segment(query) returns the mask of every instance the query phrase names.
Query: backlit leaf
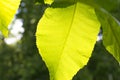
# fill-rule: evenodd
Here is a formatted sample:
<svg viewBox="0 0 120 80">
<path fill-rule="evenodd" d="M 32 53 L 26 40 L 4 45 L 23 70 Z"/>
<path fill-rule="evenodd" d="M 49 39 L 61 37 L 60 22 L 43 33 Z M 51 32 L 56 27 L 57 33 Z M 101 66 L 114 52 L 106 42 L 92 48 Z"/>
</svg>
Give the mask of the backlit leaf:
<svg viewBox="0 0 120 80">
<path fill-rule="evenodd" d="M 0 30 L 4 36 L 7 36 L 8 34 L 8 28 L 7 28 L 10 23 L 12 20 L 19 6 L 20 2 L 20 0 L 0 0 Z"/>
<path fill-rule="evenodd" d="M 98 33 L 99 32 L 100 24 L 96 16 L 93 8 L 87 5 L 78 2 L 70 6 L 66 6 L 66 4 L 60 4 L 56 6 L 59 8 L 55 8 L 56 5 L 52 5 L 52 7 L 47 9 L 44 14 L 37 27 L 36 38 L 37 39 L 36 43 L 40 53 L 48 68 L 50 73 L 50 79 L 53 80 L 71 80 L 72 78 L 77 72 L 80 69 L 85 65 L 86 65 L 90 57 L 95 44 Z"/>
<path fill-rule="evenodd" d="M 43 1 L 47 4 L 53 4 L 51 3 L 55 0 L 45 0 Z"/>
</svg>

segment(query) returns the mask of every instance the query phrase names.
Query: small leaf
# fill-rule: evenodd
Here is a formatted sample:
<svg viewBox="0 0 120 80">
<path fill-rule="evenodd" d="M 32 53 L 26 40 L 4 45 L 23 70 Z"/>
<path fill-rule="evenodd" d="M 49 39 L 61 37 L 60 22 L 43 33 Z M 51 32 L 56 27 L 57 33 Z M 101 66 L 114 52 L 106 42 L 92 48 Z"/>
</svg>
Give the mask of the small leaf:
<svg viewBox="0 0 120 80">
<path fill-rule="evenodd" d="M 53 4 L 51 3 L 55 0 L 44 0 L 45 4 Z"/>
<path fill-rule="evenodd" d="M 103 33 L 103 43 L 106 48 L 116 59 L 117 60 L 120 62 L 120 34 L 119 36 L 120 32 L 120 23 L 119 25 L 120 22 L 119 22 L 112 16 L 106 12 L 102 10 L 103 11 L 99 11 L 97 10 L 96 12 L 100 21 L 102 25 Z"/>
<path fill-rule="evenodd" d="M 8 28 L 7 28 L 10 23 L 12 20 L 19 6 L 20 2 L 20 0 L 1 0 L 0 3 L 0 30 L 4 36 L 7 36 L 8 34 Z"/>
<path fill-rule="evenodd" d="M 55 8 L 56 5 L 52 5 L 52 7 L 47 9 L 44 14 L 37 27 L 36 38 L 37 39 L 36 43 L 40 53 L 48 68 L 50 73 L 50 80 L 71 80 L 72 78 L 77 72 L 80 69 L 85 65 L 86 65 L 90 57 L 96 41 L 100 26 L 100 24 L 96 16 L 93 8 L 87 5 L 77 2 L 77 3 L 70 6 L 63 7 L 64 6 L 69 4 L 63 3 L 56 6 L 59 8 Z M 59 6 L 60 6 L 62 5 L 62 8 L 58 7 Z"/>
</svg>

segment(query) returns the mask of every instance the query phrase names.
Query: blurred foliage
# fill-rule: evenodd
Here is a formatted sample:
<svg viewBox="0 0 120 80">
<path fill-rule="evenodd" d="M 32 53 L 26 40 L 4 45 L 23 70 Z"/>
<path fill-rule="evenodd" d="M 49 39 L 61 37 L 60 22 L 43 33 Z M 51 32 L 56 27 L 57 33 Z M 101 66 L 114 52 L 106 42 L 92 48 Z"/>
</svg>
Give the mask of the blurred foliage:
<svg viewBox="0 0 120 80">
<path fill-rule="evenodd" d="M 49 73 L 47 68 L 41 58 L 41 57 L 38 52 L 35 41 L 36 41 L 35 37 L 36 27 L 39 20 L 41 18 L 46 6 L 43 2 L 43 0 L 22 0 L 17 16 L 17 18 L 19 18 L 23 20 L 23 26 L 25 30 L 25 31 L 22 38 L 17 44 L 12 45 L 8 45 L 3 41 L 5 40 L 0 40 L 0 80 L 49 80 Z M 116 60 L 114 59 L 112 55 L 111 55 L 107 52 L 102 44 L 102 41 L 98 41 L 100 42 L 97 42 L 95 47 L 91 59 L 90 57 L 89 63 L 74 76 L 73 80 L 120 80 L 120 66 Z M 114 15 L 119 21 L 120 19 L 120 5 L 119 8 L 116 8 L 110 12 Z M 35 3 L 40 3 L 38 4 Z"/>
<path fill-rule="evenodd" d="M 22 38 L 17 44 L 13 45 L 8 45 L 2 40 L 1 39 L 0 50 L 0 80 L 40 80 L 38 79 L 45 80 L 49 80 L 49 76 L 48 71 L 44 63 L 39 55 L 38 51 L 36 47 L 35 38 L 36 27 L 39 19 L 40 19 L 43 13 L 45 6 L 41 5 L 36 5 L 34 0 L 22 0 L 17 16 L 17 18 L 18 18 L 22 19 L 24 23 L 23 22 L 23 26 L 25 30 L 25 31 Z"/>
<path fill-rule="evenodd" d="M 89 61 L 87 65 L 88 66 L 86 66 L 81 70 L 80 70 L 74 78 L 73 80 L 84 80 L 82 79 L 87 80 L 120 80 L 120 66 L 119 64 L 111 54 L 107 52 L 102 43 L 102 41 L 100 41 L 96 43 L 92 56 Z"/>
</svg>

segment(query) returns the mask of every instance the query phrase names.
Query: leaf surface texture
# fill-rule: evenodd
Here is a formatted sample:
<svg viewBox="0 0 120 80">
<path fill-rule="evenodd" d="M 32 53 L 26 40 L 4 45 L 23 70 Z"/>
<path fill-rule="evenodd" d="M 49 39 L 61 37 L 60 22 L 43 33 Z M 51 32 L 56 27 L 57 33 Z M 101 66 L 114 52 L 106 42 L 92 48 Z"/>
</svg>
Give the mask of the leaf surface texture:
<svg viewBox="0 0 120 80">
<path fill-rule="evenodd" d="M 50 73 L 50 80 L 71 80 L 72 78 L 77 72 L 80 69 L 85 65 L 86 65 L 90 57 L 96 41 L 100 26 L 100 24 L 96 16 L 95 12 L 93 8 L 87 5 L 78 2 L 74 4 L 73 5 L 64 7 L 66 4 L 59 4 L 55 9 L 56 5 L 52 5 L 52 7 L 51 8 L 47 8 L 44 14 L 37 27 L 36 38 L 37 39 L 36 43 L 40 53 L 48 68 Z"/>
</svg>

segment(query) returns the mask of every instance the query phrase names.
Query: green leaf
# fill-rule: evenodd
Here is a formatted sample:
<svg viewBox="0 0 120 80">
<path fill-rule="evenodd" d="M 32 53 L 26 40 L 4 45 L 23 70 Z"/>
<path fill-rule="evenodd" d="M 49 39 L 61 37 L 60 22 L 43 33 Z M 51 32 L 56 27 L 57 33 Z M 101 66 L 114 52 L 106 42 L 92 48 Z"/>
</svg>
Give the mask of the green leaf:
<svg viewBox="0 0 120 80">
<path fill-rule="evenodd" d="M 98 8 L 102 8 L 108 11 L 110 11 L 114 10 L 118 8 L 119 10 L 120 0 L 79 0 L 79 1 L 90 5 L 94 7 L 95 8 L 100 7 Z"/>
<path fill-rule="evenodd" d="M 8 34 L 8 28 L 7 28 L 10 23 L 12 20 L 19 6 L 20 2 L 20 0 L 1 0 L 0 3 L 0 30 L 4 36 L 7 36 Z"/>
<path fill-rule="evenodd" d="M 55 8 L 56 5 L 52 5 L 52 7 L 47 9 L 44 14 L 37 27 L 36 38 L 37 39 L 36 43 L 40 53 L 48 68 L 50 73 L 50 79 L 53 80 L 71 80 L 72 78 L 77 72 L 80 69 L 85 65 L 86 65 L 90 57 L 95 44 L 98 33 L 99 32 L 100 24 L 97 18 L 93 8 L 89 6 L 78 2 L 78 3 L 71 5 L 71 6 L 63 7 L 63 5 L 65 6 L 66 4 L 60 4 L 56 6 L 59 8 Z M 58 7 L 62 5 L 62 8 Z"/>
<path fill-rule="evenodd" d="M 120 2 L 120 0 L 94 0 L 94 4 L 95 3 L 101 7 L 102 8 L 103 8 L 108 11 L 111 11 L 116 9 L 119 8 Z"/>
<path fill-rule="evenodd" d="M 100 21 L 102 25 L 103 33 L 103 43 L 106 48 L 116 59 L 117 60 L 120 62 L 120 34 L 119 36 L 120 32 L 120 22 L 119 22 L 112 16 L 108 13 L 102 10 L 103 11 L 99 11 L 97 10 L 96 12 Z"/>
<path fill-rule="evenodd" d="M 58 3 L 61 2 L 67 2 L 65 3 L 73 2 L 77 1 L 78 3 L 78 1 L 89 5 L 94 7 L 94 8 L 98 7 L 103 8 L 108 11 L 113 11 L 111 10 L 119 9 L 120 1 L 120 0 L 47 0 L 49 1 L 45 0 L 46 2 L 50 1 Z M 49 3 L 48 2 L 48 4 L 49 4 Z"/>
<path fill-rule="evenodd" d="M 54 0 L 44 0 L 45 4 L 52 4 Z"/>
</svg>

